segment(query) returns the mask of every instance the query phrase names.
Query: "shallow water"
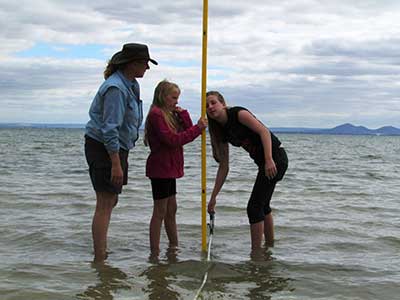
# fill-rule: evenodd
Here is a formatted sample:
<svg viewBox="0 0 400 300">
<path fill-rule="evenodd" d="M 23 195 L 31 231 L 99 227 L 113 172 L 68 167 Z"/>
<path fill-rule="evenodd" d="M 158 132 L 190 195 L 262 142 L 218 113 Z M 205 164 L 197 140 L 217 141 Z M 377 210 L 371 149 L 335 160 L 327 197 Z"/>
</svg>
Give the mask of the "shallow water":
<svg viewBox="0 0 400 300">
<path fill-rule="evenodd" d="M 140 142 L 130 155 L 129 183 L 114 210 L 109 232 L 110 257 L 104 266 L 93 266 L 90 226 L 95 204 L 83 151 L 83 131 L 76 129 L 2 129 L 0 133 L 0 235 L 0 299 L 193 299 L 202 281 L 204 273 L 208 271 L 209 277 L 202 294 L 203 299 L 397 299 L 400 289 L 400 209 L 397 201 L 400 190 L 400 137 L 299 135 L 278 134 L 288 153 L 290 164 L 286 177 L 277 187 L 272 202 L 276 235 L 276 246 L 256 256 L 250 256 L 250 241 L 246 210 L 246 205 L 257 170 L 243 150 L 231 148 L 231 171 L 218 200 L 214 237 L 210 264 L 201 253 L 200 202 L 200 169 L 199 140 L 185 147 L 185 178 L 178 180 L 178 224 L 180 247 L 177 252 L 167 251 L 167 239 L 164 232 L 161 239 L 162 252 L 158 262 L 149 260 L 148 237 L 148 225 L 152 210 L 150 182 L 144 175 L 144 166 L 148 151 Z M 208 192 L 210 192 L 216 168 L 208 150 Z"/>
</svg>

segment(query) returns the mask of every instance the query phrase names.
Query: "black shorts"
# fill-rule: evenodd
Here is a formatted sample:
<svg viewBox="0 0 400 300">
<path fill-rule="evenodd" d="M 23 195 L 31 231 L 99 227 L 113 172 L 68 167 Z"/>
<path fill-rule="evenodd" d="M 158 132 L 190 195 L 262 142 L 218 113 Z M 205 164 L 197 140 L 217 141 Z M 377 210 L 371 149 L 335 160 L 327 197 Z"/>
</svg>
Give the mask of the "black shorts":
<svg viewBox="0 0 400 300">
<path fill-rule="evenodd" d="M 116 186 L 111 183 L 111 168 L 112 164 L 108 153 L 103 143 L 96 140 L 85 135 L 85 154 L 87 162 L 89 167 L 89 171 L 91 180 L 94 190 L 98 192 L 108 192 L 116 194 L 120 194 L 122 190 L 122 186 Z M 122 168 L 123 172 L 123 185 L 126 185 L 128 180 L 128 151 L 120 148 L 119 154 Z"/>
<path fill-rule="evenodd" d="M 166 198 L 172 196 L 176 194 L 176 179 L 174 178 L 150 178 L 151 182 L 152 190 L 153 200 L 157 200 Z"/>
<path fill-rule="evenodd" d="M 265 166 L 259 166 L 259 170 L 257 176 L 247 207 L 247 212 L 250 225 L 264 220 L 265 216 L 272 212 L 271 211 L 270 202 L 277 182 L 282 179 L 288 167 L 288 160 L 286 152 L 283 148 L 279 148 L 274 157 L 273 157 L 278 171 L 276 176 L 272 180 L 268 179 L 265 175 Z"/>
</svg>

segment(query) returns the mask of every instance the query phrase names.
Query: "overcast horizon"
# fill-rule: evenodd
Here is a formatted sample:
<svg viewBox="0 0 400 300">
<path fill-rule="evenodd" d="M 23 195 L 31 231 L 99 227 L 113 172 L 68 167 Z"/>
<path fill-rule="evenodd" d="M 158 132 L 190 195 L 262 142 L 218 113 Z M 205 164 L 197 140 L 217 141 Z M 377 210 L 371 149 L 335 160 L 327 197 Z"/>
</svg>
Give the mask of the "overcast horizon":
<svg viewBox="0 0 400 300">
<path fill-rule="evenodd" d="M 209 2 L 208 53 L 208 69 L 207 90 L 220 90 L 230 105 L 246 106 L 269 127 L 292 127 L 331 128 L 344 123 L 364 126 L 373 129 L 385 126 L 400 127 L 400 23 L 400 2 L 392 0 L 318 1 L 314 0 L 284 1 L 260 1 L 230 2 L 218 0 Z M 137 1 L 116 0 L 111 2 L 107 1 L 64 0 L 10 1 L 0 0 L 1 27 L 0 36 L 0 123 L 54 123 L 83 124 L 87 122 L 89 106 L 103 79 L 102 74 L 107 60 L 127 42 L 139 42 L 149 45 L 151 56 L 159 62 L 158 66 L 151 65 L 144 78 L 139 79 L 145 115 L 151 102 L 155 84 L 164 78 L 176 82 L 181 88 L 180 106 L 188 109 L 195 122 L 200 113 L 202 30 L 202 1 L 179 0 L 168 3 L 159 0 Z"/>
</svg>

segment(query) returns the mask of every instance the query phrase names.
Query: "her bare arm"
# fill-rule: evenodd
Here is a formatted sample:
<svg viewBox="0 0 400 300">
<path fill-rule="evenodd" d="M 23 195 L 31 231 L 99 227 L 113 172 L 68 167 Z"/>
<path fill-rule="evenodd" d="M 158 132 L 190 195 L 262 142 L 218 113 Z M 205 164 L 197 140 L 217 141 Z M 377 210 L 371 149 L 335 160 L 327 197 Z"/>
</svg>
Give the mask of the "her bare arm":
<svg viewBox="0 0 400 300">
<path fill-rule="evenodd" d="M 216 177 L 214 186 L 208 205 L 208 212 L 211 213 L 215 211 L 216 199 L 216 198 L 220 191 L 226 179 L 227 175 L 229 171 L 229 144 L 225 143 L 221 145 L 222 149 L 222 157 L 219 158 L 219 165 Z"/>
<path fill-rule="evenodd" d="M 249 112 L 245 110 L 240 110 L 238 116 L 239 122 L 246 126 L 255 132 L 260 136 L 264 151 L 265 165 L 265 173 L 267 178 L 271 179 L 277 174 L 277 169 L 272 157 L 272 146 L 271 135 L 267 127 L 266 127 Z"/>
</svg>

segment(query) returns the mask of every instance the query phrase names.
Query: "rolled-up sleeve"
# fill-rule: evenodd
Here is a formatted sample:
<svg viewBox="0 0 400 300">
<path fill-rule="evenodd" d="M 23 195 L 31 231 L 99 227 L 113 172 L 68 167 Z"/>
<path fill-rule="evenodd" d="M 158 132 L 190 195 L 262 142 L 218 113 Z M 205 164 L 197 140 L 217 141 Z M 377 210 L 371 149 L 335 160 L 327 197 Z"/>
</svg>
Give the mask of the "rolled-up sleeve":
<svg viewBox="0 0 400 300">
<path fill-rule="evenodd" d="M 120 147 L 119 142 L 119 131 L 120 127 L 123 122 L 125 113 L 126 106 L 124 102 L 123 94 L 121 90 L 115 87 L 110 87 L 106 92 L 104 96 L 103 124 L 101 129 L 104 139 L 104 144 L 106 148 L 109 153 L 113 153 L 118 152 Z"/>
<path fill-rule="evenodd" d="M 182 122 L 183 128 L 186 129 L 193 126 L 193 125 L 189 112 L 186 110 L 184 110 L 179 113 L 178 113 L 180 118 Z"/>
</svg>

